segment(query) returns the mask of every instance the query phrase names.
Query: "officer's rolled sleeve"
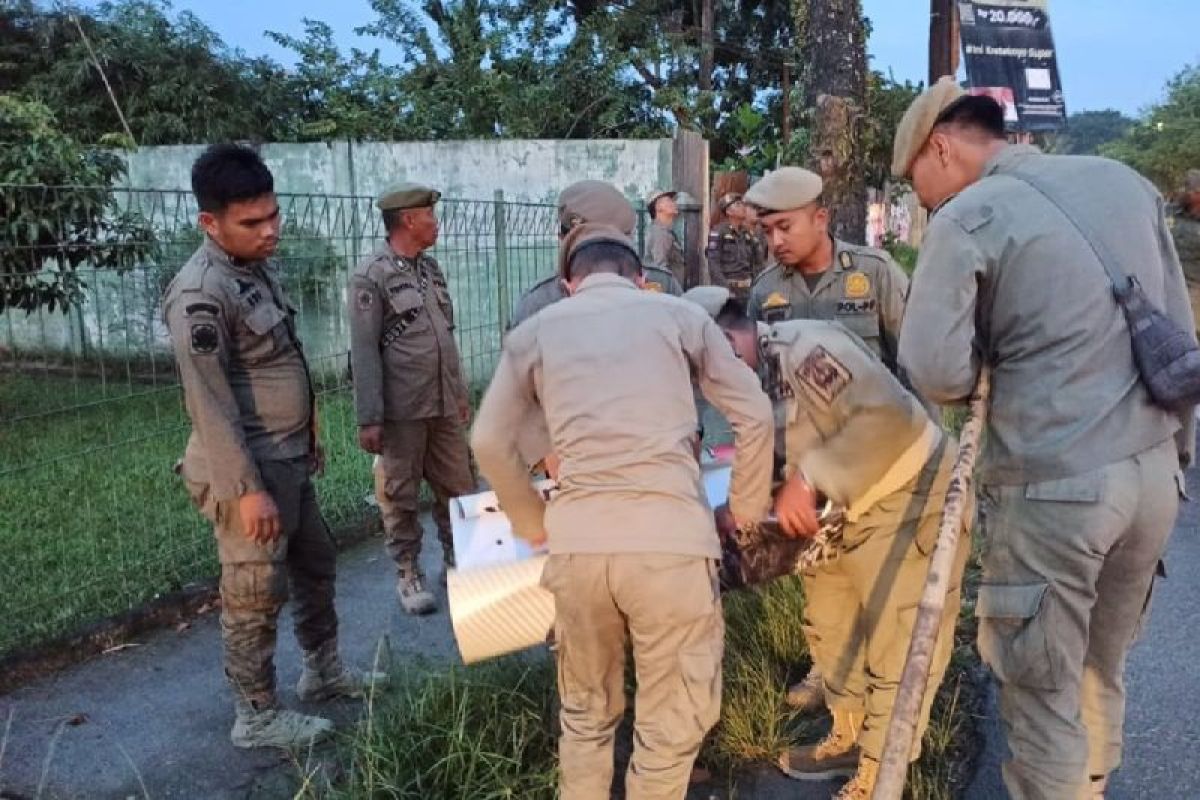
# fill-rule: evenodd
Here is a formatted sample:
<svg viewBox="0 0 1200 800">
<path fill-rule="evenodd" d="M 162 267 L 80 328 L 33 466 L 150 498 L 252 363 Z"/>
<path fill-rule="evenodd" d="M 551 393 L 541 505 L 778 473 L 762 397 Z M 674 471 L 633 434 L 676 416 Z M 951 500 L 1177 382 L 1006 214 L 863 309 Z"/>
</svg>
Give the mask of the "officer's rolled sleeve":
<svg viewBox="0 0 1200 800">
<path fill-rule="evenodd" d="M 774 417 L 771 404 L 754 372 L 737 358 L 724 335 L 713 321 L 705 317 L 688 352 L 701 392 L 730 422 L 735 438 L 735 456 L 729 493 L 729 507 L 735 518 L 742 522 L 757 522 L 767 515 L 770 505 L 770 492 L 774 453 Z"/>
<path fill-rule="evenodd" d="M 228 381 L 229 338 L 218 300 L 202 293 L 184 293 L 168 307 L 165 315 L 184 393 L 186 408 L 209 465 L 208 486 L 215 500 L 227 500 L 264 490 L 259 471 L 243 437 L 237 402 Z"/>
<path fill-rule="evenodd" d="M 1162 198 L 1158 196 L 1158 236 L 1160 247 L 1160 258 L 1165 274 L 1164 296 L 1165 300 L 1165 313 L 1195 340 L 1195 321 L 1185 277 L 1175 244 L 1166 217 L 1166 211 Z M 1194 406 L 1180 411 L 1178 415 L 1181 427 L 1175 438 L 1178 455 L 1182 466 L 1187 467 L 1194 463 L 1196 426 Z"/>
<path fill-rule="evenodd" d="M 956 221 L 944 216 L 935 218 L 925 238 L 912 284 L 899 336 L 898 359 L 913 387 L 923 398 L 938 404 L 961 402 L 969 398 L 974 389 L 980 367 L 979 356 L 975 349 L 977 286 L 986 269 L 985 260 L 971 238 Z"/>
<path fill-rule="evenodd" d="M 519 445 L 520 432 L 533 414 L 541 412 L 530 391 L 532 377 L 519 375 L 512 355 L 506 347 L 477 414 L 471 437 L 471 442 L 480 470 L 496 493 L 499 503 L 509 518 L 515 533 L 525 539 L 540 539 L 544 532 L 545 503 L 530 482 L 527 465 L 522 461 Z"/>
<path fill-rule="evenodd" d="M 359 426 L 378 425 L 385 421 L 383 387 L 383 366 L 380 348 L 383 320 L 385 312 L 384 300 L 374 282 L 362 276 L 353 276 L 348 299 L 348 317 L 350 321 L 351 345 L 351 361 L 357 422 Z"/>
</svg>

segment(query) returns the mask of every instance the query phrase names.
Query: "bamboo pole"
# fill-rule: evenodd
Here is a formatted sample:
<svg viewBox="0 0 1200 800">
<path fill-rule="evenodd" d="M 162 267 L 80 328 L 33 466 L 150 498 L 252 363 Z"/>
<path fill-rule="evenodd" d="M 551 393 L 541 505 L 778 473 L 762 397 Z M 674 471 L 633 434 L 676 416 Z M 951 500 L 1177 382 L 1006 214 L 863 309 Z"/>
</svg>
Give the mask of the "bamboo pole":
<svg viewBox="0 0 1200 800">
<path fill-rule="evenodd" d="M 917 723 L 924 697 L 956 556 L 964 514 L 972 492 L 972 478 L 980 444 L 990 391 L 990 371 L 984 367 L 969 405 L 969 415 L 961 431 L 959 448 L 946 496 L 937 540 L 923 594 L 919 605 L 905 665 L 886 735 L 883 755 L 871 800 L 900 800 L 903 791 Z"/>
</svg>

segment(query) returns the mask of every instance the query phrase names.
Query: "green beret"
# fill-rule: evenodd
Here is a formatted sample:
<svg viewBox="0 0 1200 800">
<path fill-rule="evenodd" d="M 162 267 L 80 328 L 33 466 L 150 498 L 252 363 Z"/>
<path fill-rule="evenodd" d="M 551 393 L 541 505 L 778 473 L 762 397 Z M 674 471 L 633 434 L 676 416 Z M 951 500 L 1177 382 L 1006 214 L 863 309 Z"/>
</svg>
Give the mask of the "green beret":
<svg viewBox="0 0 1200 800">
<path fill-rule="evenodd" d="M 441 196 L 440 192 L 425 186 L 413 183 L 402 183 L 390 188 L 380 195 L 376 202 L 377 208 L 383 211 L 418 208 L 434 205 Z"/>
</svg>

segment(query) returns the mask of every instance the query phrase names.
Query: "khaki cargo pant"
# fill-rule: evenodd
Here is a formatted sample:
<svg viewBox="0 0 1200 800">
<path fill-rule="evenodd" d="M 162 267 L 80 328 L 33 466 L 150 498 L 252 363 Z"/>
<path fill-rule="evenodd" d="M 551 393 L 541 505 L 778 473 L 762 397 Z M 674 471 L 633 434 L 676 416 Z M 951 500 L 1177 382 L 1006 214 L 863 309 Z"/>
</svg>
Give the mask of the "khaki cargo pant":
<svg viewBox="0 0 1200 800">
<path fill-rule="evenodd" d="M 1087 777 L 1106 775 L 1121 764 L 1125 693 L 1123 679 L 1126 658 L 1147 607 L 1152 581 L 1174 524 L 1178 507 L 1177 454 L 1170 440 L 1129 459 L 1069 478 L 1012 486 L 989 486 L 981 489 L 985 541 L 983 579 L 977 605 L 979 651 L 1000 682 L 1000 708 L 1012 757 L 1003 767 L 1004 781 L 1013 799 L 1071 800 L 1086 796 Z"/>
<path fill-rule="evenodd" d="M 285 461 L 264 461 L 257 464 L 265 488 L 277 506 L 281 519 L 281 537 L 270 545 L 258 545 L 243 533 L 236 499 L 205 506 L 205 486 L 189 483 L 189 489 L 214 524 L 220 567 L 221 622 L 226 676 L 240 699 L 258 708 L 270 708 L 275 702 L 275 656 L 278 614 L 290 594 L 294 602 L 293 620 L 296 637 L 303 651 L 312 651 L 336 637 L 338 624 L 334 604 L 337 548 L 318 507 L 307 458 Z"/>
<path fill-rule="evenodd" d="M 884 740 L 900 681 L 941 518 L 941 512 L 957 446 L 948 438 L 941 451 L 907 488 L 886 497 L 843 532 L 848 549 L 838 559 L 803 575 L 806 600 L 803 623 L 815 665 L 823 671 L 827 706 L 865 716 L 858 743 L 864 754 L 878 760 L 882 756 Z M 969 532 L 972 520 L 969 513 L 960 540 L 916 734 L 912 759 L 919 757 L 920 742 L 928 723 L 932 701 L 941 682 L 953 650 L 953 637 L 961 603 L 961 578 L 971 550 Z"/>
<path fill-rule="evenodd" d="M 555 596 L 558 684 L 561 703 L 560 788 L 562 800 L 609 800 L 614 770 L 614 737 L 626 707 L 625 685 L 626 643 L 631 643 L 636 672 L 634 748 L 625 782 L 626 800 L 683 800 L 692 765 L 705 735 L 719 719 L 724 627 L 714 560 L 691 556 L 636 553 L 607 555 L 553 555 L 547 561 L 541 584 Z"/>
<path fill-rule="evenodd" d="M 438 417 L 428 419 L 404 421 L 389 421 L 384 424 L 383 451 L 374 469 L 376 495 L 380 506 L 387 551 L 396 563 L 416 562 L 421 551 L 422 531 L 418 515 L 419 488 L 422 479 L 428 481 L 436 497 L 432 513 L 447 560 L 452 563 L 453 546 L 448 504 L 450 498 L 474 492 L 476 484 L 471 468 L 468 448 L 461 423 L 455 417 Z"/>
</svg>

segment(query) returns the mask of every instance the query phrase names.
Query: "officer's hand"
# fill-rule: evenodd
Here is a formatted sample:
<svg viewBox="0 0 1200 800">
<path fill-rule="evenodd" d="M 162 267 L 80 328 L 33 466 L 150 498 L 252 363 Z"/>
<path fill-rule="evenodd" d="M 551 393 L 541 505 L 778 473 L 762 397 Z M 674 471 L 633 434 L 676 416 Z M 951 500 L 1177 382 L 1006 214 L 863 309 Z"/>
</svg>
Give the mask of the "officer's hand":
<svg viewBox="0 0 1200 800">
<path fill-rule="evenodd" d="M 460 422 L 465 426 L 470 424 L 472 416 L 472 411 L 469 403 L 462 403 L 459 407 Z"/>
<path fill-rule="evenodd" d="M 776 495 L 774 511 L 783 531 L 794 538 L 809 538 L 815 536 L 820 527 L 816 507 L 816 492 L 801 476 L 795 475 L 782 486 Z"/>
<path fill-rule="evenodd" d="M 382 450 L 383 429 L 383 425 L 366 425 L 359 427 L 358 436 L 360 448 L 369 453 L 377 455 L 381 454 Z"/>
<path fill-rule="evenodd" d="M 537 533 L 530 535 L 519 534 L 517 535 L 532 548 L 536 550 L 545 547 L 547 540 L 547 535 L 544 529 L 540 529 Z"/>
<path fill-rule="evenodd" d="M 719 506 L 714 510 L 714 518 L 719 536 L 724 539 L 730 537 L 739 527 L 727 503 Z"/>
<path fill-rule="evenodd" d="M 545 455 L 543 459 L 543 464 L 547 474 L 550 479 L 557 482 L 559 477 L 560 471 L 561 461 L 555 453 L 551 452 Z"/>
<path fill-rule="evenodd" d="M 281 532 L 281 525 L 278 508 L 269 493 L 262 491 L 240 496 L 238 503 L 238 509 L 243 532 L 251 540 L 261 545 L 272 543 L 278 539 Z"/>
<path fill-rule="evenodd" d="M 311 474 L 318 477 L 323 475 L 325 470 L 325 452 L 323 446 L 316 442 L 310 456 L 310 461 L 309 466 Z"/>
</svg>

